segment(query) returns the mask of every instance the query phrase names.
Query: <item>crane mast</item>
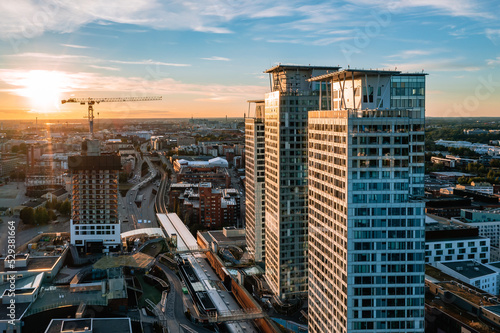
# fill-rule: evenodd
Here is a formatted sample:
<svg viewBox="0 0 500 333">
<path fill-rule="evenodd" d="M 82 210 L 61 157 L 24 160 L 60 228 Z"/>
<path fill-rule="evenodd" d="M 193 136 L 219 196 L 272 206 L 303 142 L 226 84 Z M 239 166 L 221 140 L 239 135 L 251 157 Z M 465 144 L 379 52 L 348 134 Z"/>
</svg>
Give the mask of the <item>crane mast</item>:
<svg viewBox="0 0 500 333">
<path fill-rule="evenodd" d="M 88 104 L 88 112 L 87 117 L 89 121 L 89 127 L 91 136 L 93 137 L 94 110 L 93 106 L 102 102 L 114 102 L 112 103 L 121 102 L 128 102 L 151 101 L 155 101 L 162 100 L 162 96 L 151 96 L 149 97 L 121 97 L 99 98 L 71 98 L 61 101 L 62 104 L 69 103 L 78 103 L 82 105 Z"/>
</svg>

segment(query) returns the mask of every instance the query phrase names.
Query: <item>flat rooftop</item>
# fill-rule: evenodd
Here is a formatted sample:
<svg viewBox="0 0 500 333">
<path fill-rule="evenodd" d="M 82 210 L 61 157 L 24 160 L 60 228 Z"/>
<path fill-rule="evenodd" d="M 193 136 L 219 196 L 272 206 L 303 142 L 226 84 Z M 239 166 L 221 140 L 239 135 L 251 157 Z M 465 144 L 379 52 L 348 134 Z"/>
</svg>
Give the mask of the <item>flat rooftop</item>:
<svg viewBox="0 0 500 333">
<path fill-rule="evenodd" d="M 52 319 L 45 332 L 46 333 L 59 333 L 62 331 L 83 331 L 87 326 L 90 333 L 132 333 L 130 318 L 86 318 L 84 319 Z"/>
<path fill-rule="evenodd" d="M 31 304 L 32 303 L 22 303 L 16 302 L 15 305 L 15 314 L 16 318 L 14 319 L 18 320 L 22 318 L 24 314 Z M 1 304 L 0 302 L 0 321 L 3 320 L 10 320 L 10 318 L 6 316 L 11 313 L 9 308 L 8 310 L 8 304 Z M 60 333 L 60 331 L 56 332 Z"/>
<path fill-rule="evenodd" d="M 487 275 L 496 273 L 496 272 L 482 264 L 476 262 L 470 261 L 456 261 L 454 262 L 442 262 L 441 264 L 470 279 L 473 279 Z"/>
<path fill-rule="evenodd" d="M 68 166 L 70 170 L 120 170 L 122 169 L 120 156 L 116 155 L 100 155 L 98 156 L 70 156 L 68 159 Z"/>
<path fill-rule="evenodd" d="M 28 263 L 27 267 L 16 267 L 15 270 L 18 271 L 27 271 L 44 270 L 48 270 L 52 268 L 60 257 L 58 256 L 46 256 L 42 257 L 31 257 L 28 259 Z M 10 271 L 5 269 L 4 264 L 5 257 L 0 259 L 0 273 Z"/>
<path fill-rule="evenodd" d="M 291 65 L 293 64 L 287 65 L 279 64 L 264 71 L 264 73 L 270 73 L 275 72 L 281 70 L 291 69 L 296 70 L 332 70 L 336 71 L 340 69 L 342 67 L 336 66 L 320 66 L 300 65 Z"/>
<path fill-rule="evenodd" d="M 400 75 L 402 71 L 392 70 L 380 70 L 374 69 L 376 70 L 368 69 L 370 70 L 362 69 L 345 69 L 343 70 L 318 76 L 310 78 L 308 81 L 321 81 L 329 79 L 337 79 L 341 78 L 344 79 L 351 79 L 354 77 L 358 77 L 366 75 L 370 76 L 373 75 L 386 75 L 384 76 Z M 425 73 L 412 73 L 408 75 L 428 75 Z"/>
<path fill-rule="evenodd" d="M 495 267 L 500 269 L 500 262 L 495 262 L 491 263 L 488 263 L 488 265 Z"/>
<path fill-rule="evenodd" d="M 222 230 L 212 230 L 214 231 L 201 232 L 202 236 L 209 242 L 215 240 L 217 243 L 222 242 L 232 242 L 243 241 L 246 239 L 244 235 L 240 236 L 229 237 L 225 236 Z"/>
</svg>

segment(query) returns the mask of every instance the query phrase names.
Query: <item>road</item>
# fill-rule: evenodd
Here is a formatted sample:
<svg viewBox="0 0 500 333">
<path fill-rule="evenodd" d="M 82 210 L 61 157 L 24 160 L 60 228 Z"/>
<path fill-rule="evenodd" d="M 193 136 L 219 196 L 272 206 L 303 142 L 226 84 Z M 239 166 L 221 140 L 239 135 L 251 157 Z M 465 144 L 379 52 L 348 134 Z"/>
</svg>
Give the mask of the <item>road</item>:
<svg viewBox="0 0 500 333">
<path fill-rule="evenodd" d="M 170 333 L 184 332 L 178 328 L 180 324 L 188 326 L 196 332 L 200 333 L 213 333 L 213 331 L 204 328 L 196 325 L 186 318 L 185 313 L 184 298 L 185 296 L 182 290 L 182 285 L 178 276 L 166 266 L 158 262 L 157 265 L 160 266 L 167 275 L 171 286 L 171 290 L 168 296 L 166 316 L 168 328 Z"/>
<path fill-rule="evenodd" d="M 151 182 L 157 174 L 162 171 L 152 164 L 146 156 L 144 160 L 150 165 L 150 173 L 145 177 L 139 180 L 137 184 L 127 192 L 126 196 L 119 199 L 119 213 L 121 222 L 122 221 L 126 220 L 130 222 L 122 223 L 121 228 L 121 232 L 142 228 L 158 227 L 155 212 L 155 195 L 152 193 L 154 188 L 157 192 L 160 188 Z M 143 200 L 141 200 L 140 204 L 135 202 L 139 195 L 143 195 Z M 144 223 L 143 220 L 150 221 L 152 223 Z M 140 219 L 143 223 L 138 223 Z"/>
</svg>

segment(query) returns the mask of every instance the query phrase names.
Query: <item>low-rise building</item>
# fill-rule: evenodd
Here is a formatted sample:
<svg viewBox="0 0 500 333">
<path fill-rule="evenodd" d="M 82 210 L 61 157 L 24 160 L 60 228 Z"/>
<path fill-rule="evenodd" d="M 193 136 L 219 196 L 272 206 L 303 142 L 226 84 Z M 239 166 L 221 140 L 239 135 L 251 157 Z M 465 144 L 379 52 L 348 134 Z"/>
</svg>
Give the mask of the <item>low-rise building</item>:
<svg viewBox="0 0 500 333">
<path fill-rule="evenodd" d="M 240 247 L 246 245 L 245 232 L 245 228 L 224 227 L 223 230 L 214 230 L 202 232 L 198 231 L 197 236 L 197 241 L 200 247 L 205 249 L 210 248 L 210 243 L 215 243 L 217 247 L 232 246 L 236 246 Z"/>
<path fill-rule="evenodd" d="M 9 257 L 0 259 L 3 263 L 0 267 L 0 284 L 7 282 L 12 274 L 12 269 L 9 269 L 12 263 L 15 268 L 15 273 L 16 279 L 20 279 L 35 276 L 41 273 L 45 273 L 43 280 L 50 281 L 55 277 L 62 267 L 68 251 L 67 247 L 60 256 L 32 256 L 29 254 L 20 254 L 16 255 L 14 261 Z"/>
<path fill-rule="evenodd" d="M 500 209 L 483 210 L 469 209 L 462 209 L 460 213 L 460 217 L 455 217 L 450 220 L 459 225 L 465 225 L 478 228 L 479 235 L 490 239 L 491 251 L 491 259 L 493 260 L 500 257 Z"/>
<path fill-rule="evenodd" d="M 440 262 L 456 261 L 463 260 L 475 260 L 482 263 L 487 263 L 490 258 L 490 239 L 479 236 L 479 232 L 477 228 L 454 224 L 434 223 L 426 224 L 425 263 L 435 266 Z"/>
<path fill-rule="evenodd" d="M 442 158 L 434 156 L 431 157 L 431 162 L 434 164 L 441 164 L 447 167 L 451 168 L 455 168 L 455 162 L 456 161 L 445 158 Z"/>
<path fill-rule="evenodd" d="M 493 295 L 498 295 L 498 283 L 497 281 L 499 273 L 484 265 L 476 261 L 467 260 L 465 261 L 458 261 L 437 263 L 436 267 L 445 273 L 462 281 Z"/>
<path fill-rule="evenodd" d="M 92 333 L 99 333 L 103 332 L 112 333 L 132 333 L 131 318 L 81 318 L 79 319 L 52 319 L 44 333 L 75 333 L 79 332 Z"/>
<path fill-rule="evenodd" d="M 464 190 L 474 191 L 487 194 L 493 194 L 493 187 L 490 183 L 484 182 L 476 182 L 472 181 L 470 185 L 464 185 L 458 184 L 456 187 L 457 189 Z"/>
</svg>

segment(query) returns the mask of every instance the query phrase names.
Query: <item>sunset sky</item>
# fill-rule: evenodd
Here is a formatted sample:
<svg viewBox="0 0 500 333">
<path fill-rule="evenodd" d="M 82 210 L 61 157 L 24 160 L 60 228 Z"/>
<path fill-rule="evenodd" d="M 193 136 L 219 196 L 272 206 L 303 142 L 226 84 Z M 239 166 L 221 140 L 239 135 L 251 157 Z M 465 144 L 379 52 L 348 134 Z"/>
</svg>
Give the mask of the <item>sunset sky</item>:
<svg viewBox="0 0 500 333">
<path fill-rule="evenodd" d="M 74 104 L 61 105 L 59 100 L 71 97 L 163 96 L 162 102 L 104 103 L 95 107 L 101 118 L 233 117 L 238 117 L 248 110 L 246 100 L 262 98 L 269 89 L 269 77 L 262 71 L 279 63 L 285 64 L 322 65 L 358 68 L 386 68 L 430 73 L 427 79 L 427 116 L 500 116 L 500 1 L 469 0 L 355 0 L 347 1 L 241 0 L 171 1 L 149 0 L 45 0 L 7 0 L 0 3 L 0 119 L 83 118 L 87 107 Z"/>
</svg>

